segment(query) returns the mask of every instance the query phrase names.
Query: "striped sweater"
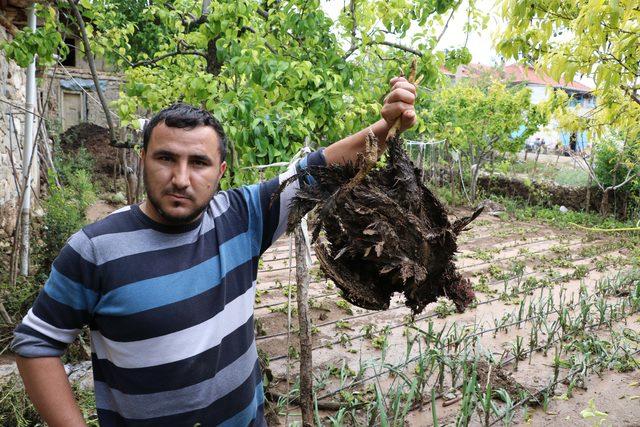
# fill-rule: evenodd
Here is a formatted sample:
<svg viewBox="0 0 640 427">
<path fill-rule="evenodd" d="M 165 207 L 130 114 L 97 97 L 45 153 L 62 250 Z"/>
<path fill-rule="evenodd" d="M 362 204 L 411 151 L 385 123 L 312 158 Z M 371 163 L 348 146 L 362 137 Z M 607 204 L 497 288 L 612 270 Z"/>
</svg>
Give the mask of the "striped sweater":
<svg viewBox="0 0 640 427">
<path fill-rule="evenodd" d="M 136 204 L 119 210 L 104 219 L 84 228 L 71 237 L 55 261 L 43 290 L 15 332 L 12 350 L 25 357 L 60 356 L 85 324 L 90 327 L 96 405 L 101 426 L 157 426 L 264 425 L 262 380 L 254 337 L 253 305 L 259 256 L 285 231 L 289 203 L 300 183 L 294 180 L 272 204 L 272 196 L 282 182 L 295 172 L 293 168 L 278 177 L 263 183 L 217 193 L 199 220 L 183 226 L 167 226 L 151 221 Z M 325 164 L 323 152 L 315 152 L 303 159 L 297 167 Z"/>
</svg>

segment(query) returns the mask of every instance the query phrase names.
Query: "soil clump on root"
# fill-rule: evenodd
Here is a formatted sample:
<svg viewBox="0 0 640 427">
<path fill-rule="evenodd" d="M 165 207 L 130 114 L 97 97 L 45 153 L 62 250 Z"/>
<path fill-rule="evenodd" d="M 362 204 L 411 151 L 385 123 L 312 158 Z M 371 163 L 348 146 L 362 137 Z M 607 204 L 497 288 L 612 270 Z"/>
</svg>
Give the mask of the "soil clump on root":
<svg viewBox="0 0 640 427">
<path fill-rule="evenodd" d="M 405 304 L 416 314 L 440 296 L 446 296 L 454 302 L 458 311 L 463 311 L 475 298 L 470 282 L 457 272 L 452 258 L 457 250 L 456 237 L 483 209 L 476 210 L 473 215 L 450 223 L 443 205 L 423 183 L 421 170 L 415 167 L 402 147 L 402 141 L 397 135 L 388 140 L 388 158 L 385 166 L 375 169 L 378 141 L 372 133 L 367 137 L 365 154 L 354 164 L 311 167 L 305 172 L 313 177 L 315 185 L 303 185 L 292 203 L 289 219 L 289 231 L 293 230 L 305 214 L 313 209 L 313 240 L 322 271 L 341 289 L 346 300 L 359 307 L 374 310 L 388 309 L 392 295 L 398 291 L 405 295 Z"/>
</svg>

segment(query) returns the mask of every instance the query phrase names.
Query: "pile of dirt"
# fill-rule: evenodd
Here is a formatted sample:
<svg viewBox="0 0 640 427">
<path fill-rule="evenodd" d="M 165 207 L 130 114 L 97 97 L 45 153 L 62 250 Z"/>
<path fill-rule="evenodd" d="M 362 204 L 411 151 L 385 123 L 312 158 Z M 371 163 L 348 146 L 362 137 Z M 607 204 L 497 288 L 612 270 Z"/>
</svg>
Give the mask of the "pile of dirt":
<svg viewBox="0 0 640 427">
<path fill-rule="evenodd" d="M 456 237 L 482 210 L 476 211 L 472 216 L 450 223 L 444 207 L 422 181 L 420 170 L 415 167 L 402 147 L 403 143 L 397 136 L 388 141 L 389 157 L 386 166 L 374 170 L 377 157 L 377 140 L 371 133 L 367 139 L 367 151 L 355 164 L 312 167 L 307 171 L 315 181 L 315 185 L 302 187 L 293 202 L 289 222 L 289 232 L 293 230 L 308 211 L 314 210 L 313 240 L 322 271 L 342 290 L 344 298 L 356 306 L 374 310 L 388 309 L 392 295 L 396 292 L 402 292 L 406 298 L 405 304 L 415 313 L 421 312 L 428 303 L 435 302 L 440 295 L 450 298 L 460 312 L 472 302 L 475 296 L 469 281 L 457 272 L 452 258 L 457 249 Z"/>
<path fill-rule="evenodd" d="M 108 129 L 92 123 L 81 123 L 67 129 L 60 137 L 61 147 L 65 153 L 76 152 L 82 147 L 86 149 L 94 161 L 94 171 L 100 173 L 112 173 L 117 157 L 117 149 L 111 146 Z"/>
<path fill-rule="evenodd" d="M 491 390 L 496 391 L 500 389 L 505 390 L 513 399 L 529 398 L 529 403 L 535 405 L 540 403 L 536 397 L 537 392 L 523 385 L 513 378 L 511 374 L 499 366 L 495 365 L 490 365 L 488 361 L 484 360 L 479 360 L 476 365 L 477 381 L 480 386 L 484 388 L 487 383 L 491 383 Z"/>
</svg>

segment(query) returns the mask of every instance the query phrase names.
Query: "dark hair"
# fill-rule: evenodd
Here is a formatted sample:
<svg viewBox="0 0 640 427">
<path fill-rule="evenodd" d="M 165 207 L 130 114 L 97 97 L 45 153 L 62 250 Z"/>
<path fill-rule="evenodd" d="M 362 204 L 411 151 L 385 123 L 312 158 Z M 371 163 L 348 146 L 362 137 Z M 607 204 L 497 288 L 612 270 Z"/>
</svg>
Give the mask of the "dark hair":
<svg viewBox="0 0 640 427">
<path fill-rule="evenodd" d="M 205 110 L 182 102 L 177 102 L 162 110 L 151 118 L 144 127 L 143 134 L 143 149 L 147 149 L 153 128 L 162 123 L 169 127 L 185 129 L 190 129 L 199 126 L 211 126 L 216 132 L 219 139 L 221 162 L 225 161 L 227 141 L 226 135 L 221 124 L 212 114 Z"/>
</svg>

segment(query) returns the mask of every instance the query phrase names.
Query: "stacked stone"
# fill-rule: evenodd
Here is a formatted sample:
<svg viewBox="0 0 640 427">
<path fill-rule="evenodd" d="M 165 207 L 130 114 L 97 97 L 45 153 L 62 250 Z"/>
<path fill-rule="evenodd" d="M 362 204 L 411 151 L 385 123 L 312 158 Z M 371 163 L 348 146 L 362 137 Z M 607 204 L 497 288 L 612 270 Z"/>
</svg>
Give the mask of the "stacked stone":
<svg viewBox="0 0 640 427">
<path fill-rule="evenodd" d="M 0 237 L 2 234 L 11 235 L 15 224 L 16 206 L 18 199 L 18 193 L 14 176 L 13 166 L 20 176 L 22 172 L 22 147 L 24 135 L 24 111 L 14 106 L 25 107 L 26 79 L 25 71 L 16 64 L 5 57 L 4 52 L 0 51 Z M 6 41 L 10 36 L 6 31 L 4 27 L 0 26 L 0 41 Z M 37 159 L 35 159 L 32 172 L 37 171 Z M 10 123 L 13 117 L 13 125 Z"/>
</svg>

